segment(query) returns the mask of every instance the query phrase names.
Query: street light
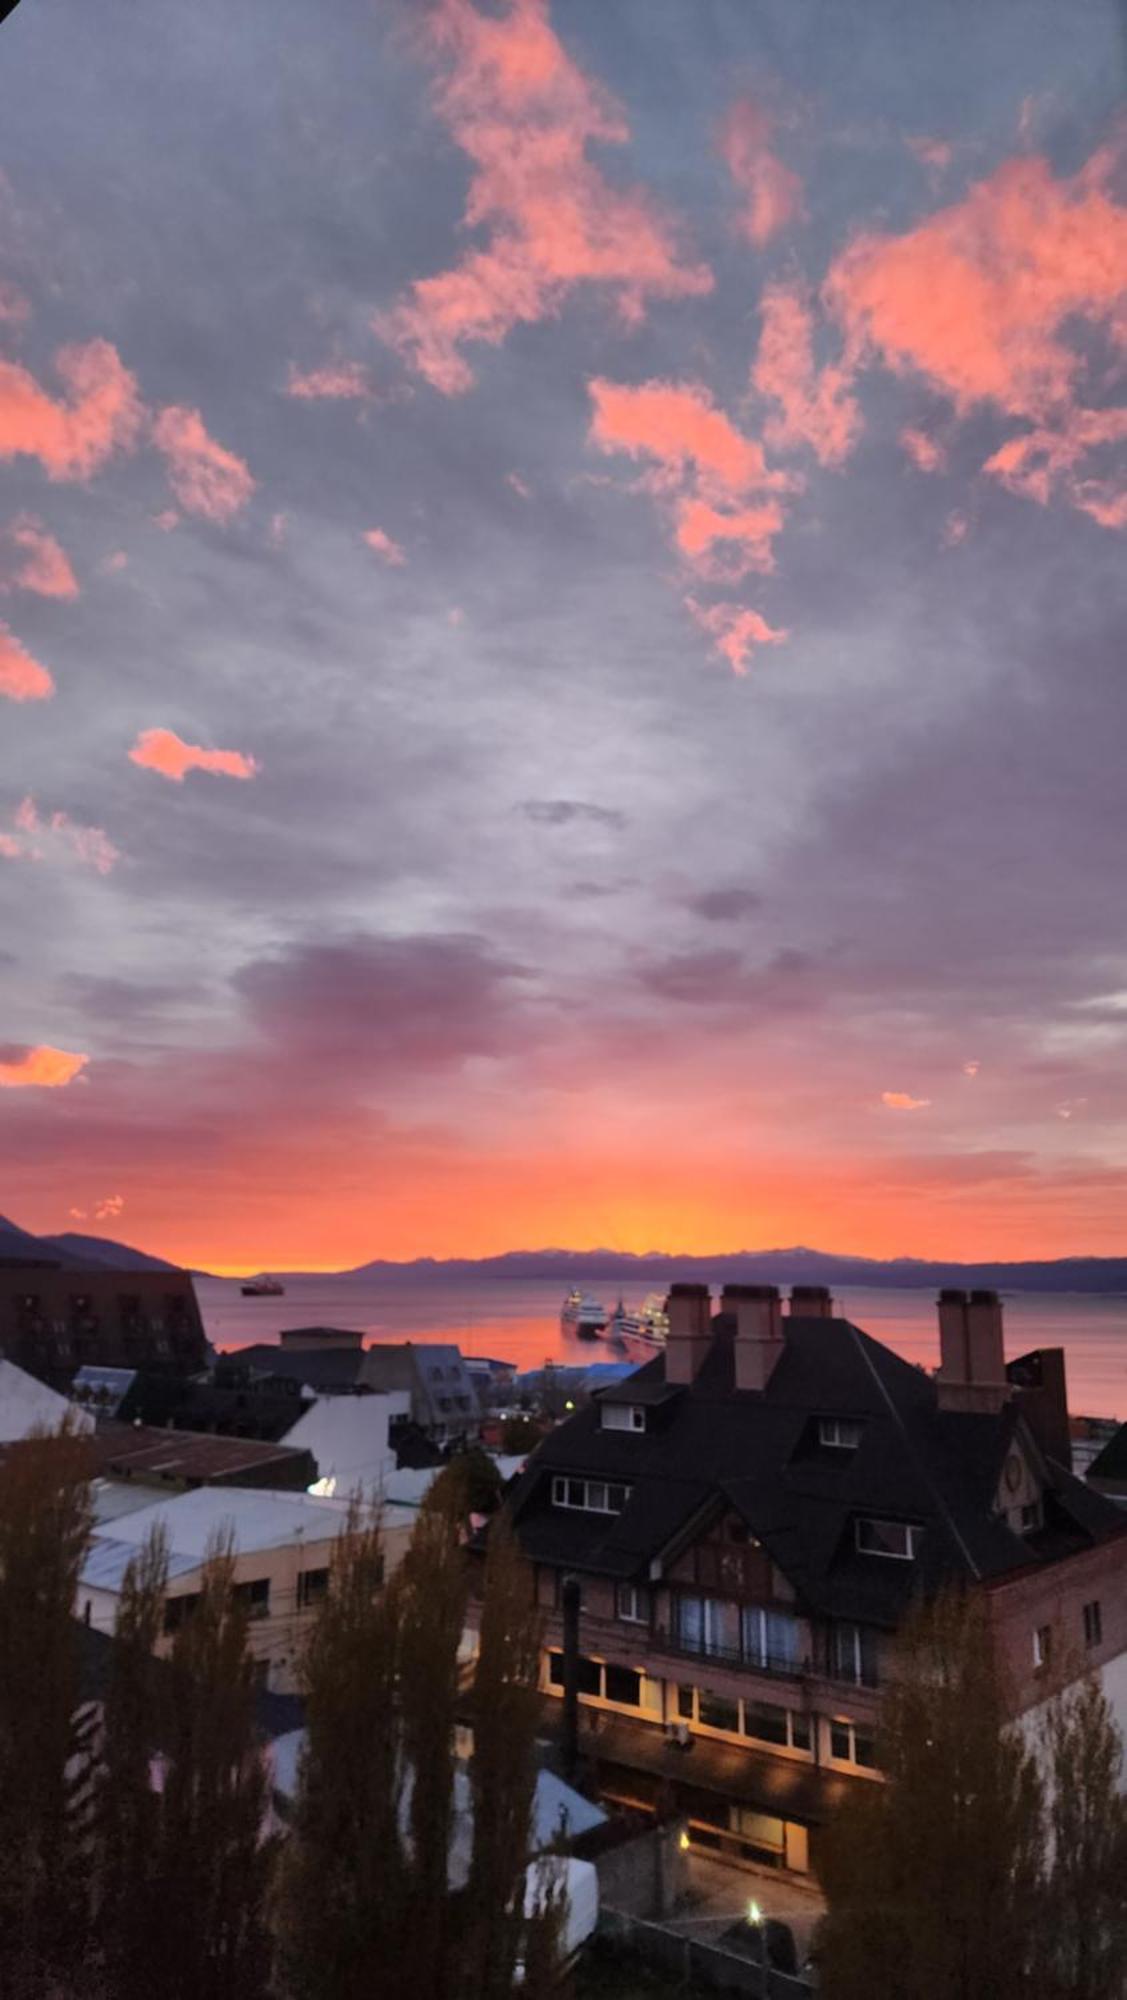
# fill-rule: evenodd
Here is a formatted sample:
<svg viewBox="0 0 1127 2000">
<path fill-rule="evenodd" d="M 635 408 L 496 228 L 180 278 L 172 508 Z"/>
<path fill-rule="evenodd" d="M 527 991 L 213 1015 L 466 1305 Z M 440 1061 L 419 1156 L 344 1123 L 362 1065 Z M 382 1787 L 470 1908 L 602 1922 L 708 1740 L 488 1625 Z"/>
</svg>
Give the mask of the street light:
<svg viewBox="0 0 1127 2000">
<path fill-rule="evenodd" d="M 747 1921 L 750 1927 L 758 1932 L 759 1946 L 760 1988 L 761 2000 L 769 2000 L 768 1967 L 766 1933 L 763 1914 L 757 1901 L 753 1898 L 749 1900 L 747 1908 Z"/>
</svg>

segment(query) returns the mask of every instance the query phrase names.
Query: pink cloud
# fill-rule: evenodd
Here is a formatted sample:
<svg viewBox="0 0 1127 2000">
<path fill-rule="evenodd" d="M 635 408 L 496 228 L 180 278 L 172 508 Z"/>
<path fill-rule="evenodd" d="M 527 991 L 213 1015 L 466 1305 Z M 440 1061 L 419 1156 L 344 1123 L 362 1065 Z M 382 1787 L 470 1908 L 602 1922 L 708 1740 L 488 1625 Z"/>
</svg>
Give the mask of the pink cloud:
<svg viewBox="0 0 1127 2000">
<path fill-rule="evenodd" d="M 124 367 L 115 348 L 101 339 L 58 350 L 54 365 L 67 393 L 66 400 L 54 400 L 22 365 L 0 359 L 0 458 L 37 457 L 49 478 L 56 480 L 86 480 L 116 452 L 131 450 L 136 444 L 143 412 L 134 376 Z"/>
<path fill-rule="evenodd" d="M 86 1054 L 69 1052 L 47 1045 L 36 1045 L 19 1052 L 9 1051 L 5 1057 L 0 1050 L 0 1088 L 26 1088 L 30 1087 L 53 1088 L 66 1086 L 84 1069 L 90 1059 Z"/>
<path fill-rule="evenodd" d="M 703 383 L 652 381 L 630 388 L 597 377 L 588 383 L 593 409 L 588 439 L 605 453 L 621 452 L 648 463 L 641 484 L 668 506 L 675 543 L 681 554 L 703 575 L 736 579 L 749 569 L 768 570 L 773 566 L 772 542 L 783 526 L 783 509 L 771 495 L 795 488 L 795 476 L 768 467 L 760 443 L 741 432 L 715 404 Z M 712 551 L 724 544 L 734 553 L 718 566 Z"/>
<path fill-rule="evenodd" d="M 747 199 L 739 220 L 743 232 L 756 247 L 763 247 L 773 235 L 803 215 L 803 185 L 799 176 L 779 160 L 770 146 L 774 123 L 768 111 L 751 100 L 736 102 L 725 119 L 721 137 L 721 151 L 733 180 Z"/>
<path fill-rule="evenodd" d="M 946 450 L 927 433 L 914 427 L 906 427 L 900 431 L 900 443 L 919 471 L 929 474 L 944 470 L 947 462 Z"/>
<path fill-rule="evenodd" d="M 705 606 L 691 596 L 685 596 L 685 605 L 699 626 L 712 638 L 715 651 L 728 662 L 735 674 L 746 675 L 748 662 L 754 648 L 785 642 L 789 635 L 786 630 L 772 628 L 758 612 L 734 603 L 720 602 Z"/>
<path fill-rule="evenodd" d="M 975 1078 L 979 1073 L 981 1066 L 980 1060 L 973 1059 L 963 1063 L 963 1073 L 969 1078 Z"/>
<path fill-rule="evenodd" d="M 527 484 L 515 471 L 510 471 L 505 475 L 507 483 L 520 498 L 526 501 L 531 500 L 532 496 L 531 488 Z"/>
<path fill-rule="evenodd" d="M 947 399 L 958 417 L 984 405 L 1033 427 L 1000 446 L 984 468 L 1012 491 L 1044 503 L 1057 491 L 1107 526 L 1127 526 L 1127 502 L 1120 513 L 1121 482 L 1099 481 L 1094 510 L 1078 468 L 1089 452 L 1122 436 L 1122 412 L 1085 408 L 1080 391 L 1087 364 L 1074 330 L 1084 323 L 1121 342 L 1127 292 L 1127 210 L 1108 189 L 1116 158 L 1105 148 L 1073 176 L 1057 177 L 1046 159 L 1035 155 L 1008 160 L 962 199 L 900 235 L 860 234 L 834 263 L 823 296 L 845 331 L 848 350 L 860 360 L 879 360 L 896 374 L 920 376 Z"/>
<path fill-rule="evenodd" d="M 125 1206 L 124 1197 L 116 1194 L 99 1199 L 94 1206 L 94 1215 L 96 1219 L 103 1220 L 115 1218 L 121 1214 Z"/>
<path fill-rule="evenodd" d="M 966 514 L 958 510 L 952 510 L 948 515 L 945 522 L 942 537 L 944 546 L 953 547 L 962 543 L 966 538 L 969 531 L 969 522 Z"/>
<path fill-rule="evenodd" d="M 178 783 L 183 782 L 188 771 L 198 770 L 249 781 L 256 775 L 259 767 L 254 758 L 232 750 L 208 749 L 185 742 L 175 732 L 160 728 L 152 728 L 141 732 L 128 754 L 132 762 Z"/>
<path fill-rule="evenodd" d="M 152 517 L 154 525 L 163 533 L 169 533 L 176 529 L 180 521 L 180 516 L 175 509 L 168 508 L 163 510 Z"/>
<path fill-rule="evenodd" d="M 19 702 L 49 698 L 54 692 L 54 682 L 50 673 L 28 653 L 7 627 L 0 620 L 0 696 Z"/>
<path fill-rule="evenodd" d="M 851 390 L 852 370 L 849 360 L 816 367 L 813 353 L 814 327 L 810 305 L 799 285 L 793 283 L 768 286 L 762 297 L 762 331 L 750 379 L 760 394 L 779 405 L 780 413 L 768 422 L 765 435 L 779 449 L 805 443 L 812 448 L 821 463 L 835 466 L 847 457 L 861 431 L 861 413 Z"/>
<path fill-rule="evenodd" d="M 438 115 L 473 164 L 464 223 L 484 232 L 484 240 L 447 271 L 416 281 L 394 307 L 374 320 L 375 331 L 443 394 L 462 393 L 475 379 L 461 349 L 469 342 L 499 345 L 516 325 L 556 316 L 577 285 L 597 285 L 610 290 L 623 323 L 637 324 L 651 299 L 697 297 L 713 289 L 711 270 L 684 257 L 673 223 L 643 191 L 619 191 L 588 156 L 589 146 L 627 144 L 630 129 L 618 104 L 572 61 L 549 24 L 547 0 L 502 0 L 501 12 L 483 13 L 472 0 L 439 0 L 422 21 L 420 39 L 439 72 L 434 101 Z"/>
<path fill-rule="evenodd" d="M 53 861 L 60 862 L 75 861 L 103 875 L 109 874 L 121 856 L 103 829 L 74 822 L 61 810 L 42 815 L 33 796 L 27 794 L 10 816 L 9 825 L 16 831 L 0 833 L 0 854 L 10 860 Z"/>
<path fill-rule="evenodd" d="M 117 550 L 106 556 L 100 564 L 100 568 L 104 574 L 114 574 L 122 572 L 128 567 L 129 557 L 125 551 Z"/>
<path fill-rule="evenodd" d="M 881 1102 L 888 1108 L 896 1111 L 911 1112 L 930 1106 L 932 1100 L 924 1098 L 916 1098 L 905 1092 L 885 1091 L 881 1093 Z"/>
<path fill-rule="evenodd" d="M 381 528 L 374 528 L 365 532 L 363 538 L 367 545 L 390 566 L 402 566 L 406 564 L 407 558 L 402 546 Z"/>
<path fill-rule="evenodd" d="M 183 508 L 218 523 L 225 523 L 248 502 L 256 484 L 245 462 L 217 442 L 209 434 L 198 410 L 169 405 L 156 416 L 152 429 L 153 441 L 167 460 L 172 491 Z"/>
<path fill-rule="evenodd" d="M 0 535 L 0 550 L 5 543 L 10 553 L 7 564 L 0 571 L 0 591 L 22 589 L 50 598 L 73 599 L 79 595 L 79 587 L 65 552 L 40 521 L 29 515 L 22 515 L 15 518 Z"/>
<path fill-rule="evenodd" d="M 371 400 L 374 394 L 367 372 L 357 361 L 343 361 L 328 364 L 303 372 L 292 366 L 285 392 L 292 397 L 305 400 L 338 399 Z"/>
</svg>

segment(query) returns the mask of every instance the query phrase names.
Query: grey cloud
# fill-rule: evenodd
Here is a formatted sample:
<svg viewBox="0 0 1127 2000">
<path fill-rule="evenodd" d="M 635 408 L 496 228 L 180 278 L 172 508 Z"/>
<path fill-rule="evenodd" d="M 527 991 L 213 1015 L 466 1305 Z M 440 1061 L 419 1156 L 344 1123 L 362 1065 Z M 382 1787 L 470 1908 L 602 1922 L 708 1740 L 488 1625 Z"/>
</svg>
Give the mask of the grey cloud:
<svg viewBox="0 0 1127 2000">
<path fill-rule="evenodd" d="M 620 830 L 627 824 L 626 815 L 617 809 L 604 807 L 598 804 L 565 798 L 522 801 L 520 809 L 534 823 L 557 827 L 583 822 Z"/>
<path fill-rule="evenodd" d="M 687 899 L 687 907 L 695 914 L 709 922 L 730 922 L 757 911 L 763 907 L 763 898 L 758 892 L 732 885 L 701 892 Z"/>
</svg>

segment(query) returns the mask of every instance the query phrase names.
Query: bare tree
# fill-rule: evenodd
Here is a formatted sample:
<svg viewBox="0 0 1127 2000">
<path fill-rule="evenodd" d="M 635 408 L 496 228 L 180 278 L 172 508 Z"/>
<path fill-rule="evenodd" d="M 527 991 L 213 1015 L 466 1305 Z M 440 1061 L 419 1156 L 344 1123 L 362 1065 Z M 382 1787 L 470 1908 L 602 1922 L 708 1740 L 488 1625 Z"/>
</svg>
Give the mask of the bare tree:
<svg viewBox="0 0 1127 2000">
<path fill-rule="evenodd" d="M 1048 1797 L 1049 1865 L 1044 1894 L 1040 1901 L 1041 1993 L 1061 2000 L 1120 2000 L 1127 1986 L 1127 1802 L 1120 1789 L 1124 1758 L 1123 1743 L 1096 1675 L 1088 1672 L 1053 1697 L 1044 1714 L 1041 1737 Z"/>
</svg>

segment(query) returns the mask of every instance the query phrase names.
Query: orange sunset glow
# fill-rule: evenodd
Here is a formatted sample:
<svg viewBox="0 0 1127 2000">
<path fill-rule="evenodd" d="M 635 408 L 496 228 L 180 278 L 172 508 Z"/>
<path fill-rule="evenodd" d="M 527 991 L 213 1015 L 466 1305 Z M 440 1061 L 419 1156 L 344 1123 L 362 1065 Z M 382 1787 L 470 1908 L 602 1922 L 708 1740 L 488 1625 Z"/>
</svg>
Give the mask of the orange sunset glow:
<svg viewBox="0 0 1127 2000">
<path fill-rule="evenodd" d="M 130 17 L 127 61 L 78 0 L 17 7 L 0 31 L 8 92 L 0 215 L 0 1127 L 4 1211 L 41 1234 L 98 1214 L 124 1240 L 205 1271 L 311 1270 L 552 1246 L 703 1253 L 796 1244 L 872 1257 L 1017 1259 L 1122 1252 L 1127 1201 L 1127 948 L 1123 936 L 1127 419 L 1127 148 L 1116 10 L 1036 10 L 1017 39 L 997 8 L 966 9 L 958 36 L 925 8 L 903 47 L 871 6 L 719 0 L 707 10 L 591 0 L 380 0 L 325 10 L 283 0 Z"/>
</svg>

